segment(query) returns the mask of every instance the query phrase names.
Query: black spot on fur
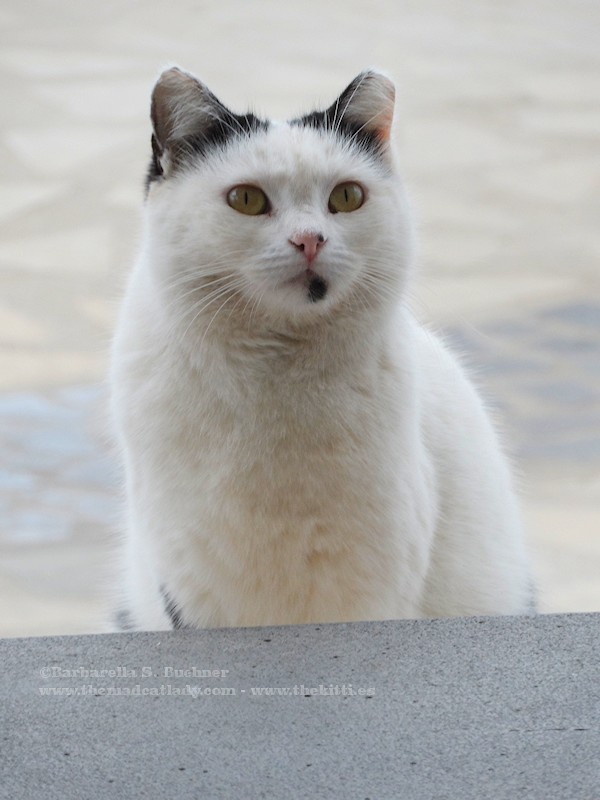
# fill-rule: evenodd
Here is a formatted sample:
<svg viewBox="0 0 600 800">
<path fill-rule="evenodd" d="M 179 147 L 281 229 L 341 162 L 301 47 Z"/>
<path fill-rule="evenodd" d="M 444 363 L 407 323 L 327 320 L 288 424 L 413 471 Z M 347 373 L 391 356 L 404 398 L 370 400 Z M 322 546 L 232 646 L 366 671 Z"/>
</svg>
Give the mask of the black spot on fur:
<svg viewBox="0 0 600 800">
<path fill-rule="evenodd" d="M 328 284 L 324 279 L 318 276 L 316 276 L 310 280 L 308 288 L 308 297 L 312 302 L 316 302 L 324 298 L 328 289 Z"/>
<path fill-rule="evenodd" d="M 302 126 L 329 132 L 351 144 L 368 155 L 373 157 L 384 164 L 388 171 L 390 160 L 383 157 L 388 148 L 386 142 L 380 137 L 372 119 L 358 120 L 352 113 L 353 101 L 362 87 L 371 77 L 368 73 L 360 73 L 346 88 L 334 103 L 327 109 L 323 111 L 316 111 L 291 121 L 292 125 Z"/>
<path fill-rule="evenodd" d="M 146 178 L 146 191 L 147 191 L 152 181 L 159 179 L 163 174 L 163 170 L 160 162 L 160 158 L 162 151 L 154 133 L 151 138 L 152 155 Z"/>
<path fill-rule="evenodd" d="M 351 143 L 359 149 L 379 159 L 381 158 L 385 148 L 384 144 L 376 134 L 357 124 L 338 118 L 339 110 L 335 105 L 324 111 L 316 111 L 297 119 L 292 120 L 290 124 L 312 128 L 319 130 L 334 132 L 339 137 Z"/>
<path fill-rule="evenodd" d="M 131 613 L 128 609 L 122 608 L 118 609 L 114 616 L 114 621 L 115 625 L 118 629 L 122 631 L 126 631 L 133 630 L 135 627 Z"/>
<path fill-rule="evenodd" d="M 206 129 L 198 134 L 186 137 L 180 140 L 181 155 L 184 159 L 187 153 L 204 157 L 212 148 L 220 147 L 237 138 L 250 136 L 255 133 L 268 130 L 269 122 L 257 118 L 254 114 L 238 115 L 228 111 L 223 117 L 215 119 L 213 123 Z"/>
<path fill-rule="evenodd" d="M 176 603 L 166 590 L 163 585 L 160 590 L 163 597 L 166 612 L 170 618 L 173 629 L 179 629 L 184 626 L 180 611 Z"/>
</svg>

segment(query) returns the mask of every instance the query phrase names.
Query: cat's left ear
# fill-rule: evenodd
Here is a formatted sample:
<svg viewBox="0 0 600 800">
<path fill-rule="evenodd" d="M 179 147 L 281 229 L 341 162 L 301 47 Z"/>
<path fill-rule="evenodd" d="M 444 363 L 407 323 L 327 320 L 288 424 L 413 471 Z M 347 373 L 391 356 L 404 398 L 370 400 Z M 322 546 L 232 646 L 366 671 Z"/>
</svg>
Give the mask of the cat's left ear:
<svg viewBox="0 0 600 800">
<path fill-rule="evenodd" d="M 352 129 L 362 131 L 374 137 L 382 145 L 387 145 L 390 135 L 393 117 L 395 94 L 395 87 L 391 80 L 381 73 L 373 70 L 368 70 L 359 74 L 346 88 L 327 112 L 329 118 L 334 129 L 340 122 L 348 124 Z"/>
<path fill-rule="evenodd" d="M 210 91 L 206 86 L 192 75 L 175 67 L 162 72 L 152 92 L 151 115 L 153 127 L 152 148 L 157 169 L 166 174 L 174 169 L 185 157 L 190 145 L 185 141 L 191 136 L 202 136 L 218 120 L 231 113 Z"/>
</svg>

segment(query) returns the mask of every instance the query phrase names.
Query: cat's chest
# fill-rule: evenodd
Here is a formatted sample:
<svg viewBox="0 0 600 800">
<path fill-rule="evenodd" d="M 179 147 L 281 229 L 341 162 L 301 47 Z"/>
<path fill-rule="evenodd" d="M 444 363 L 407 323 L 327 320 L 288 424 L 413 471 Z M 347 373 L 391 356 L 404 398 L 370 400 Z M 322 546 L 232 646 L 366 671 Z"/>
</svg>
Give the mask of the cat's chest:
<svg viewBox="0 0 600 800">
<path fill-rule="evenodd" d="M 292 381 L 276 375 L 234 383 L 221 381 L 207 373 L 202 375 L 190 375 L 186 385 L 180 380 L 175 398 L 172 384 L 163 386 L 162 397 L 152 393 L 145 398 L 148 408 L 141 418 L 154 420 L 154 424 L 145 425 L 142 435 L 146 441 L 141 450 L 154 456 L 152 460 L 159 470 L 148 470 L 154 476 L 175 475 L 180 488 L 185 486 L 188 496 L 200 496 L 216 504 L 233 502 L 259 511 L 261 507 L 281 508 L 282 514 L 311 513 L 335 500 L 381 479 L 379 473 L 389 466 L 390 448 L 396 449 L 389 419 L 392 412 L 365 378 L 354 377 L 350 380 L 327 381 L 308 376 L 302 381 Z"/>
<path fill-rule="evenodd" d="M 238 381 L 235 387 L 208 378 L 189 385 L 190 401 L 182 405 L 182 413 L 172 421 L 180 439 L 201 450 L 210 448 L 244 458 L 253 456 L 266 460 L 289 460 L 299 456 L 303 461 L 321 453 L 333 454 L 378 438 L 384 425 L 389 432 L 389 415 L 393 412 L 375 386 L 363 379 L 325 380 L 309 375 L 291 380 L 273 373 L 266 378 Z"/>
</svg>

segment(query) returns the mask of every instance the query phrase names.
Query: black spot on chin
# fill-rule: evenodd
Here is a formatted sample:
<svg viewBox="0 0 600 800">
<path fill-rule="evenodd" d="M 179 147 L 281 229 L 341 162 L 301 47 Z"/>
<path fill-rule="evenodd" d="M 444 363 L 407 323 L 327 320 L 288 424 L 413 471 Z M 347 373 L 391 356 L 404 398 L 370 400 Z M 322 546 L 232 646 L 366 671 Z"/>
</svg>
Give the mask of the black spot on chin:
<svg viewBox="0 0 600 800">
<path fill-rule="evenodd" d="M 327 282 L 322 278 L 318 276 L 314 276 L 310 281 L 308 287 L 308 297 L 311 302 L 316 302 L 323 299 L 327 293 L 328 287 Z"/>
</svg>

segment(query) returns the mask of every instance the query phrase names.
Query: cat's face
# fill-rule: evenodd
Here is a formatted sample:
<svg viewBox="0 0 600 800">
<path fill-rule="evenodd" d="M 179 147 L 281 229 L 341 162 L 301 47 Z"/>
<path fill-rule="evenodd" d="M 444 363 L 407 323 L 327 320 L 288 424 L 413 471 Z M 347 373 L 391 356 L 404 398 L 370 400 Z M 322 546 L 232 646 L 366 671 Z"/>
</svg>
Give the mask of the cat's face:
<svg viewBox="0 0 600 800">
<path fill-rule="evenodd" d="M 329 110 L 286 123 L 265 123 L 252 116 L 234 116 L 201 84 L 189 75 L 172 69 L 161 77 L 153 95 L 154 155 L 149 178 L 149 235 L 155 246 L 152 255 L 170 304 L 186 315 L 189 326 L 201 326 L 216 315 L 258 315 L 307 321 L 342 306 L 359 310 L 386 302 L 402 285 L 410 243 L 406 202 L 387 147 L 393 107 L 393 85 L 376 73 L 365 73 L 356 79 Z"/>
</svg>

